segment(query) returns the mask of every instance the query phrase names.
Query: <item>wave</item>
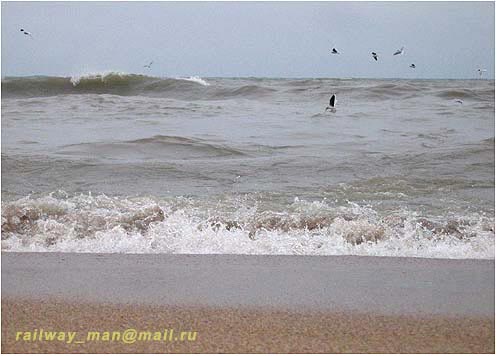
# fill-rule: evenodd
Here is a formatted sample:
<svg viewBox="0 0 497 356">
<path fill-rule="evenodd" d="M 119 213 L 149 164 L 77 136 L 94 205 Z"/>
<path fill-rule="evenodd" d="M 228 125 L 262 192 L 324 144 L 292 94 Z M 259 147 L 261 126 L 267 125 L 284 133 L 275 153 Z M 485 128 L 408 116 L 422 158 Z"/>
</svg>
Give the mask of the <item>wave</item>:
<svg viewBox="0 0 497 356">
<path fill-rule="evenodd" d="M 216 158 L 226 157 L 227 158 L 234 158 L 246 156 L 244 152 L 231 147 L 209 143 L 202 140 L 183 137 L 173 136 L 156 135 L 151 137 L 128 141 L 87 143 L 68 145 L 57 152 L 60 154 L 86 157 L 90 154 L 109 160 L 117 160 L 136 161 L 141 162 L 149 160 L 167 159 L 174 160 Z"/>
<path fill-rule="evenodd" d="M 440 90 L 434 94 L 440 98 L 449 99 L 465 99 L 486 100 L 493 100 L 495 93 L 493 88 L 489 88 L 469 89 L 457 88 L 459 89 L 448 89 Z"/>
<path fill-rule="evenodd" d="M 488 102 L 493 103 L 495 94 L 494 88 L 490 87 L 475 87 L 474 84 L 465 82 L 455 82 L 441 89 L 436 81 L 429 81 L 393 80 L 391 81 L 377 81 L 373 84 L 367 81 L 357 81 L 356 85 L 341 83 L 337 82 L 333 90 L 337 92 L 359 97 L 363 100 L 366 98 L 370 100 L 404 99 L 419 98 L 433 98 L 439 100 L 438 98 L 450 100 L 461 99 L 470 99 L 480 102 Z M 311 83 L 304 83 L 308 85 Z"/>
<path fill-rule="evenodd" d="M 235 88 L 221 88 L 212 86 L 205 80 L 197 76 L 173 78 L 160 78 L 137 74 L 131 74 L 115 72 L 106 72 L 102 73 L 88 74 L 69 77 L 49 77 L 45 76 L 25 77 L 7 77 L 2 80 L 2 92 L 4 97 L 42 97 L 69 94 L 108 94 L 126 96 L 132 96 L 136 95 L 156 97 L 169 97 L 183 99 L 222 99 L 226 97 L 235 97 L 239 96 L 250 97 L 259 97 L 275 91 L 271 89 L 252 85 Z"/>
<path fill-rule="evenodd" d="M 173 92 L 177 90 L 185 92 L 201 88 L 205 86 L 209 85 L 206 81 L 199 77 L 181 78 L 176 79 L 172 78 L 160 78 L 147 76 L 139 74 L 131 74 L 115 72 L 100 73 L 80 75 L 69 77 L 48 77 L 44 76 L 28 77 L 8 77 L 2 80 L 2 91 L 6 97 L 36 97 L 51 96 L 67 94 L 103 94 L 126 95 L 155 95 L 159 96 L 169 91 Z"/>
<path fill-rule="evenodd" d="M 104 86 L 127 85 L 135 83 L 140 83 L 146 81 L 148 77 L 143 75 L 122 73 L 123 72 L 104 72 L 102 73 L 95 73 L 89 74 L 77 75 L 70 77 L 70 81 L 74 87 L 95 87 Z"/>
<path fill-rule="evenodd" d="M 357 86 L 347 86 L 344 91 L 361 97 L 362 100 L 366 99 L 374 101 L 378 100 L 399 99 L 406 99 L 415 97 L 419 97 L 427 95 L 431 95 L 430 89 L 423 84 L 416 83 L 412 83 L 408 81 L 400 82 L 395 81 L 390 83 L 389 82 L 372 85 L 368 84 Z"/>
<path fill-rule="evenodd" d="M 397 80 L 372 81 L 366 80 L 320 79 L 280 80 L 275 90 L 274 79 L 253 78 L 249 81 L 245 79 L 234 79 L 216 80 L 214 85 L 202 78 L 197 76 L 170 78 L 153 77 L 140 74 L 131 74 L 116 72 L 105 72 L 67 77 L 48 77 L 44 76 L 26 77 L 7 77 L 2 79 L 2 90 L 4 97 L 42 97 L 69 94 L 108 94 L 124 96 L 136 96 L 163 97 L 187 100 L 219 100 L 235 98 L 256 99 L 270 97 L 279 90 L 283 92 L 301 96 L 302 93 L 308 91 L 312 93 L 318 91 L 328 93 L 333 91 L 345 96 L 356 97 L 362 101 L 366 100 L 377 101 L 396 99 L 409 99 L 418 97 L 439 98 L 450 100 L 461 99 L 472 99 L 484 108 L 492 108 L 495 94 L 493 86 L 483 87 L 476 87 L 473 83 L 461 82 L 455 82 L 442 88 L 435 81 Z"/>
<path fill-rule="evenodd" d="M 451 89 L 447 90 L 443 90 L 439 91 L 436 95 L 441 98 L 452 99 L 456 99 L 465 98 L 465 99 L 469 98 L 473 98 L 477 96 L 472 90 L 466 89 Z"/>
<path fill-rule="evenodd" d="M 2 251 L 89 252 L 191 254 L 254 254 L 406 256 L 432 258 L 469 258 L 494 259 L 494 219 L 483 214 L 470 214 L 466 216 L 450 216 L 424 217 L 408 210 L 382 215 L 370 207 L 351 204 L 339 206 L 322 202 L 309 202 L 297 199 L 283 210 L 277 211 L 262 209 L 257 205 L 232 197 L 226 201 L 204 202 L 182 197 L 164 201 L 149 197 L 133 198 L 115 198 L 104 195 L 84 195 L 70 196 L 61 191 L 36 198 L 29 197 L 2 204 Z"/>
</svg>

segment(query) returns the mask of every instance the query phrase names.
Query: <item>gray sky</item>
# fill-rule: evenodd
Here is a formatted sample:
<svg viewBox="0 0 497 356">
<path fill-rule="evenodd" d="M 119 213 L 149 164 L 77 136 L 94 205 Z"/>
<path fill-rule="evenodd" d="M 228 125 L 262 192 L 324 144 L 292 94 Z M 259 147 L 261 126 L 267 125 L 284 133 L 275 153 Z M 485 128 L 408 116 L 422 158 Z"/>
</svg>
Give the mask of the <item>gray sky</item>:
<svg viewBox="0 0 497 356">
<path fill-rule="evenodd" d="M 212 2 L 2 2 L 2 76 L 47 75 L 73 75 L 109 71 L 144 73 L 143 65 L 153 60 L 154 64 L 149 74 L 159 76 L 202 76 L 331 77 L 410 78 L 474 78 L 478 67 L 487 68 L 486 78 L 494 78 L 494 2 Z M 393 52 L 402 46 L 406 46 L 404 57 L 392 56 Z M 34 40 L 22 34 L 20 28 L 33 32 Z M 340 51 L 341 55 L 330 55 L 330 49 L 334 46 Z M 378 63 L 370 57 L 373 50 L 380 55 Z M 415 71 L 408 67 L 411 62 L 417 64 Z"/>
</svg>

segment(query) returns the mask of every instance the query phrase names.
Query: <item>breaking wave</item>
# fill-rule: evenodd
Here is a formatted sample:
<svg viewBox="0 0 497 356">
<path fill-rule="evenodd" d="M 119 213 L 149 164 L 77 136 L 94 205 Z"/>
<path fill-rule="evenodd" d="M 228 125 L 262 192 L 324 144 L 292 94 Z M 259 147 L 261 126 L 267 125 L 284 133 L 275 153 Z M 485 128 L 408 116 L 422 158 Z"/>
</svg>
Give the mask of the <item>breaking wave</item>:
<svg viewBox="0 0 497 356">
<path fill-rule="evenodd" d="M 35 198 L 28 197 L 2 204 L 2 251 L 15 251 L 86 252 L 192 254 L 259 254 L 282 255 L 357 255 L 418 257 L 433 258 L 459 258 L 494 259 L 494 218 L 481 214 L 472 214 L 464 217 L 452 216 L 425 217 L 406 210 L 384 215 L 369 207 L 350 203 L 344 207 L 325 202 L 310 202 L 297 199 L 280 212 L 261 208 L 256 202 L 232 198 L 223 202 L 209 203 L 181 197 L 166 201 L 149 198 L 115 198 L 104 195 L 82 195 L 70 196 L 61 191 Z"/>
<path fill-rule="evenodd" d="M 189 81 L 193 82 L 206 86 L 210 86 L 210 84 L 208 82 L 201 78 L 197 76 L 191 76 L 187 78 L 184 78 L 180 77 L 175 79 Z"/>
<path fill-rule="evenodd" d="M 7 77 L 2 80 L 2 90 L 4 97 L 41 97 L 71 94 L 108 94 L 124 96 L 135 96 L 168 97 L 183 99 L 222 99 L 226 97 L 235 97 L 240 96 L 258 98 L 274 91 L 273 89 L 256 86 L 243 86 L 236 88 L 221 88 L 213 86 L 205 80 L 197 76 L 173 78 L 164 78 L 152 77 L 139 74 L 130 74 L 115 72 L 107 72 L 105 73 L 88 74 L 69 77 L 49 77 L 45 76 L 25 77 Z"/>
<path fill-rule="evenodd" d="M 101 73 L 80 75 L 69 77 L 48 77 L 44 76 L 5 78 L 2 81 L 2 90 L 6 97 L 27 97 L 50 96 L 68 94 L 102 94 L 127 95 L 158 95 L 165 92 L 177 90 L 190 90 L 201 88 L 209 85 L 206 81 L 199 77 L 181 78 L 176 79 L 172 78 L 161 78 L 151 77 L 139 74 L 130 74 L 115 72 Z"/>
</svg>

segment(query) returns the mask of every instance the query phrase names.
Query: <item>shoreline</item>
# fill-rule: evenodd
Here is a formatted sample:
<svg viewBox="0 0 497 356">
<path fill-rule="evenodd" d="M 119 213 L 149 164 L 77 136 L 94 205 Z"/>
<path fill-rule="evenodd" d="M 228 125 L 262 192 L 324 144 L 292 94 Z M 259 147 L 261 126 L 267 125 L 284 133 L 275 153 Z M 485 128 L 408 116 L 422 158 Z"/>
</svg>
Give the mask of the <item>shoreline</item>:
<svg viewBox="0 0 497 356">
<path fill-rule="evenodd" d="M 384 257 L 330 256 L 174 255 L 83 254 L 67 253 L 24 253 L 2 252 L 2 351 L 7 352 L 100 352 L 265 353 L 411 352 L 436 353 L 489 353 L 495 350 L 494 285 L 494 260 L 455 260 Z M 169 328 L 198 331 L 199 339 L 194 342 L 163 343 L 150 341 L 127 344 L 120 342 L 89 342 L 82 344 L 42 341 L 30 342 L 15 340 L 16 331 L 30 332 L 38 329 L 84 333 L 91 330 L 116 331 L 132 328 L 139 330 L 161 330 Z"/>
<path fill-rule="evenodd" d="M 208 307 L 259 307 L 295 310 L 344 311 L 389 314 L 435 314 L 461 316 L 493 316 L 495 311 L 494 298 L 494 260 L 457 260 L 348 256 L 296 256 L 119 254 L 40 253 L 24 253 L 2 252 L 2 297 L 52 298 L 93 302 L 132 303 L 155 305 L 182 305 Z"/>
<path fill-rule="evenodd" d="M 220 253 L 216 254 L 210 253 L 165 253 L 129 252 L 110 252 L 106 253 L 102 252 L 86 252 L 64 251 L 58 251 L 54 252 L 50 251 L 20 251 L 0 250 L 1 255 L 12 254 L 30 254 L 73 255 L 81 255 L 118 256 L 156 256 L 160 255 L 175 256 L 234 256 L 249 257 L 253 256 L 266 257 L 289 257 L 312 258 L 341 258 L 345 257 L 358 258 L 393 259 L 427 260 L 440 261 L 495 261 L 495 258 L 458 258 L 436 257 L 410 256 L 371 255 L 356 255 L 352 254 L 330 255 L 321 255 L 317 254 L 313 255 L 301 255 L 279 254 L 242 254 Z"/>
</svg>

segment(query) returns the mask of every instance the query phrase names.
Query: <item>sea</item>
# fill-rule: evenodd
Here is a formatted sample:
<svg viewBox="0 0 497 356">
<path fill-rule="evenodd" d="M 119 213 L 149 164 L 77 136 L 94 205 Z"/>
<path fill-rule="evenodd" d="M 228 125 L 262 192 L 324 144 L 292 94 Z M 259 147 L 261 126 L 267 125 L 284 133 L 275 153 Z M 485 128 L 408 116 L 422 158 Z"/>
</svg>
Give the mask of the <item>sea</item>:
<svg viewBox="0 0 497 356">
<path fill-rule="evenodd" d="M 3 77 L 1 81 L 1 181 L 2 251 L 175 254 L 338 255 L 386 256 L 461 259 L 495 259 L 495 82 L 491 80 L 328 79 L 157 77 L 128 73 L 108 72 L 67 77 Z M 332 92 L 337 96 L 335 111 L 325 111 Z"/>
</svg>

